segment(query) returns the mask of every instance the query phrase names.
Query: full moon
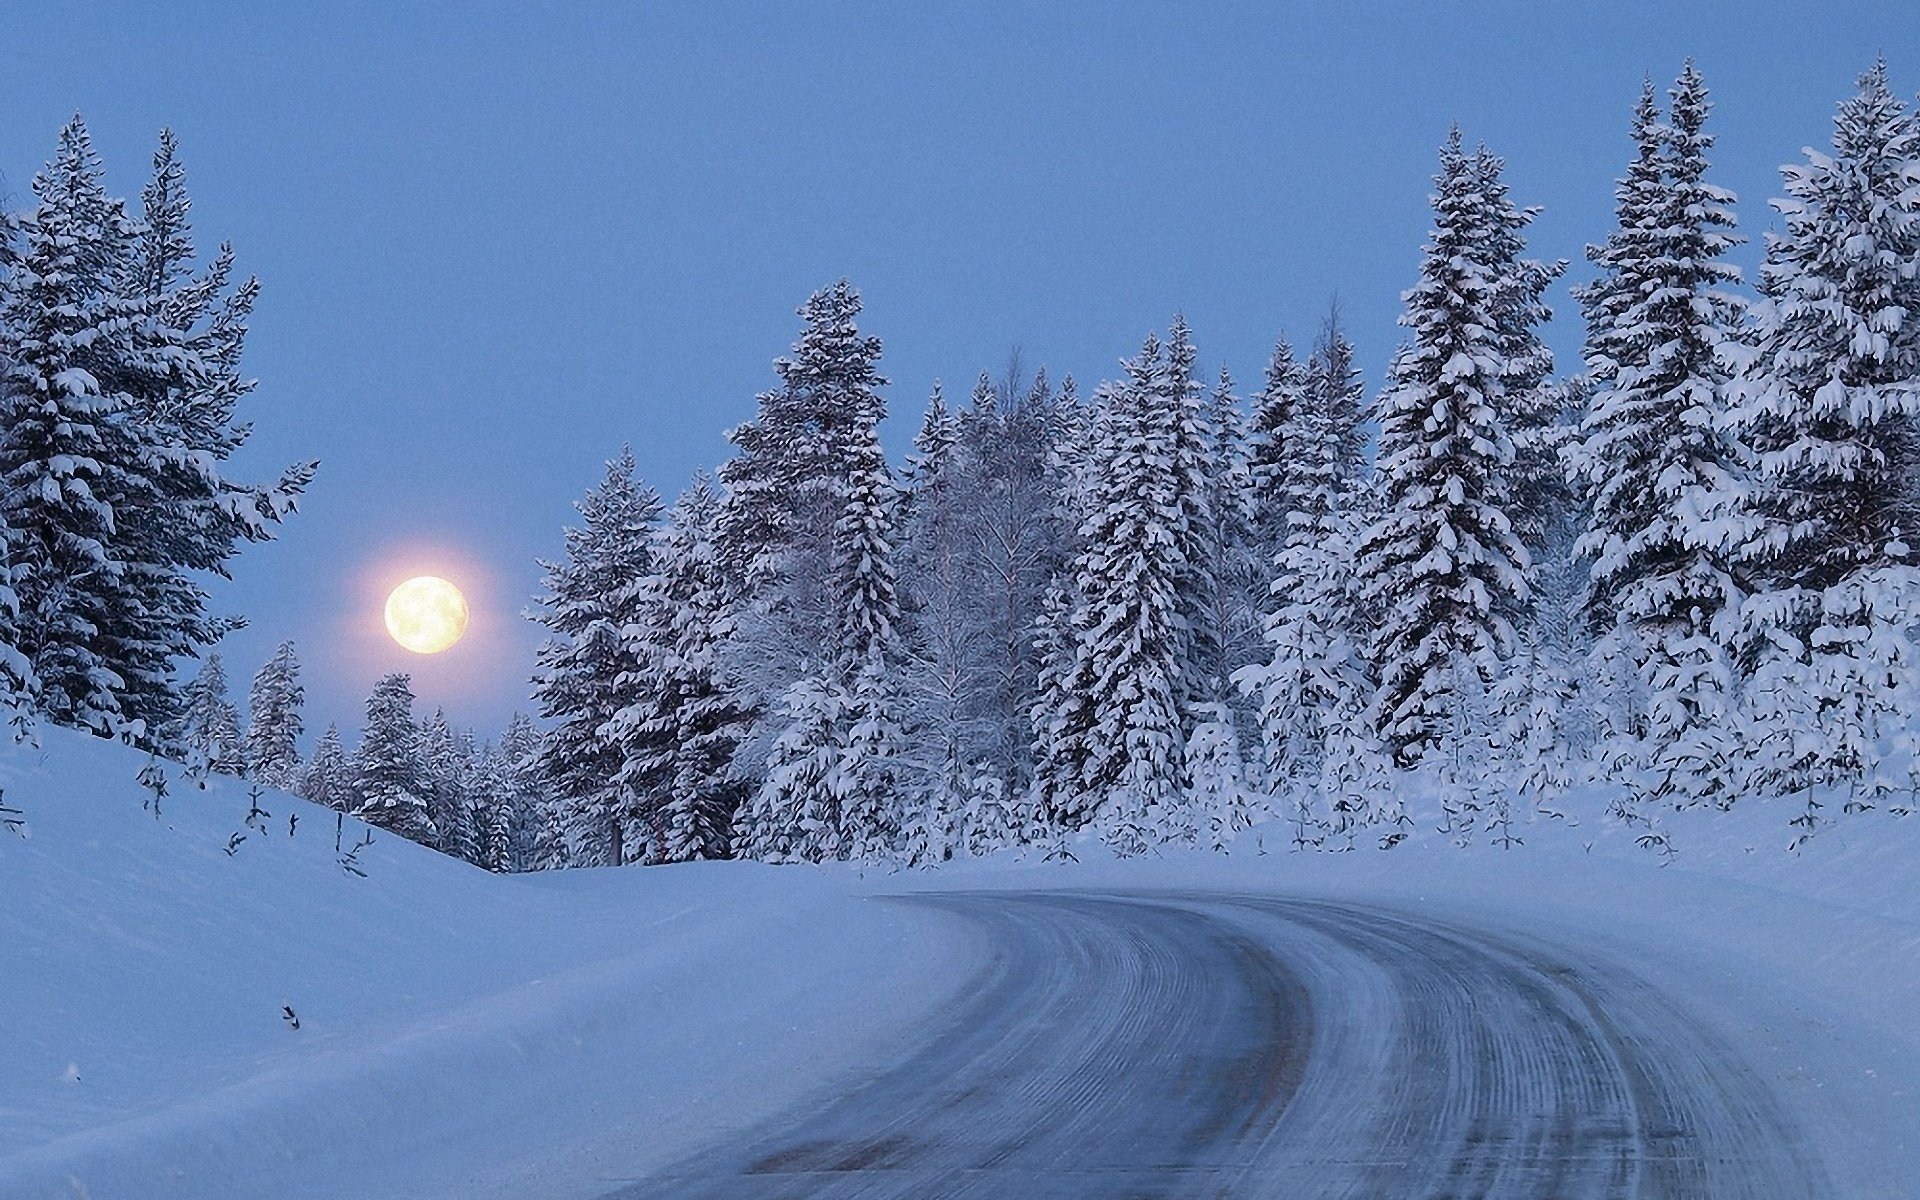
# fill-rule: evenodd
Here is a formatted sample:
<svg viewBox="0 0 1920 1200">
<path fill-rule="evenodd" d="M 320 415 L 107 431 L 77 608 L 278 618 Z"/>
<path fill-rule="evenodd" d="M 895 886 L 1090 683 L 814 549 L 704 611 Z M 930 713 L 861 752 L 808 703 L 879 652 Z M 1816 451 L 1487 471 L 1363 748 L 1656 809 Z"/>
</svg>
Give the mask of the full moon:
<svg viewBox="0 0 1920 1200">
<path fill-rule="evenodd" d="M 384 615 L 386 627 L 397 644 L 418 654 L 432 654 L 444 651 L 459 641 L 466 629 L 469 615 L 467 603 L 459 589 L 446 580 L 432 576 L 421 576 L 406 580 L 395 588 L 386 601 Z"/>
</svg>

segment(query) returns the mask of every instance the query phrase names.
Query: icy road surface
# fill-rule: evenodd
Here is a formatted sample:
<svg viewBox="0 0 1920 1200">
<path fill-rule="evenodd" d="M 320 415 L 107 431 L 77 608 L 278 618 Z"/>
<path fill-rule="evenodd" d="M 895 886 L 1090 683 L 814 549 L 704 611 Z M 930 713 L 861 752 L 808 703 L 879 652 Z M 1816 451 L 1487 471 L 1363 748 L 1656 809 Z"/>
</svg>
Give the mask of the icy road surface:
<svg viewBox="0 0 1920 1200">
<path fill-rule="evenodd" d="M 1231 894 L 977 893 L 900 897 L 980 926 L 994 952 L 965 1000 L 934 1021 L 908 1055 L 849 1087 L 697 1154 L 646 1181 L 606 1193 L 615 1198 L 932 1197 L 1516 1197 L 1819 1198 L 1832 1188 L 1765 1076 L 1627 965 L 1381 907 Z"/>
</svg>

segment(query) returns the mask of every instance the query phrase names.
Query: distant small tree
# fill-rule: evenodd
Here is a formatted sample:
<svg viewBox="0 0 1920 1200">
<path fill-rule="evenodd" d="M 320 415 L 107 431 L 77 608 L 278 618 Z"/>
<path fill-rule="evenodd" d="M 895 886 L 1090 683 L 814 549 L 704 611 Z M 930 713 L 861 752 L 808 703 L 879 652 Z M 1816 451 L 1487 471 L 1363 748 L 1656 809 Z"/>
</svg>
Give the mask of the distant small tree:
<svg viewBox="0 0 1920 1200">
<path fill-rule="evenodd" d="M 244 742 L 245 762 L 248 773 L 259 782 L 283 790 L 295 790 L 301 779 L 298 740 L 304 731 L 301 709 L 305 691 L 299 681 L 300 669 L 292 642 L 283 642 L 256 674 L 249 695 L 249 715 Z"/>
<path fill-rule="evenodd" d="M 169 730 L 170 739 L 188 755 L 190 763 L 228 774 L 241 775 L 245 765 L 241 744 L 238 712 L 228 698 L 226 678 L 220 656 L 210 652 L 196 678 L 184 688 L 180 714 Z"/>
<path fill-rule="evenodd" d="M 355 816 L 423 845 L 435 845 L 436 834 L 425 794 L 420 757 L 420 731 L 412 716 L 413 697 L 408 675 L 396 672 L 380 678 L 368 700 L 362 741 L 352 765 Z"/>
</svg>

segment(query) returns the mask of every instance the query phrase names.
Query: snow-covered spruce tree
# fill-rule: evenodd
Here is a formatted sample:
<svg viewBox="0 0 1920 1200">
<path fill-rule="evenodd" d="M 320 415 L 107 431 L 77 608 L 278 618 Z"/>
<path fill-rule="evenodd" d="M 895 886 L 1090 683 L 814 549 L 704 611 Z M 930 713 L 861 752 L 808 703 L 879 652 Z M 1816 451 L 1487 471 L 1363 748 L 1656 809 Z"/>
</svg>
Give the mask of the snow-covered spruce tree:
<svg viewBox="0 0 1920 1200">
<path fill-rule="evenodd" d="M 512 773 L 497 750 L 487 746 L 473 757 L 464 782 L 467 805 L 464 824 L 470 832 L 463 856 L 475 865 L 496 873 L 506 873 L 515 869 L 514 854 L 515 828 L 519 821 L 518 810 L 522 800 L 512 778 Z"/>
<path fill-rule="evenodd" d="M 1727 557 L 1733 541 L 1713 515 L 1737 484 L 1737 452 L 1724 420 L 1730 346 L 1740 315 L 1728 292 L 1739 272 L 1721 258 L 1733 244 L 1732 195 L 1705 181 L 1708 101 L 1704 81 L 1689 62 L 1671 91 L 1671 119 L 1660 121 L 1651 84 L 1645 86 L 1631 123 L 1637 151 L 1617 189 L 1617 228 L 1588 254 L 1601 274 L 1580 293 L 1588 324 L 1586 359 L 1591 391 L 1589 409 L 1564 457 L 1589 513 L 1577 551 L 1591 563 L 1586 616 L 1602 640 L 1595 653 L 1626 658 L 1641 675 L 1646 707 L 1611 722 L 1642 748 L 1621 745 L 1603 752 L 1612 761 L 1642 760 L 1658 772 L 1661 790 L 1692 797 L 1723 792 L 1730 783 L 1710 744 L 1725 732 L 1728 674 L 1713 626 L 1740 601 Z"/>
<path fill-rule="evenodd" d="M 496 751 L 502 771 L 517 798 L 515 828 L 513 832 L 512 870 L 523 871 L 566 866 L 568 860 L 560 805 L 540 774 L 542 734 L 526 714 L 515 711 L 501 735 Z"/>
<path fill-rule="evenodd" d="M 224 244 L 204 270 L 196 274 L 184 178 L 172 132 L 163 130 L 130 253 L 116 265 L 111 285 L 137 316 L 96 371 L 106 390 L 126 397 L 120 419 L 132 457 L 126 470 L 108 473 L 102 493 L 113 510 L 126 605 L 108 636 L 108 651 L 125 683 L 124 709 L 150 726 L 164 717 L 173 702 L 173 662 L 220 638 L 239 622 L 210 614 L 201 572 L 223 576 L 242 542 L 270 540 L 275 525 L 293 512 L 314 471 L 314 463 L 296 464 L 272 484 L 245 484 L 224 477 L 224 464 L 246 441 L 250 427 L 236 421 L 236 405 L 254 388 L 239 366 L 249 317 L 259 288 L 251 278 L 230 287 L 234 254 Z"/>
<path fill-rule="evenodd" d="M 1198 705 L 1189 716 L 1190 725 L 1214 719 L 1214 704 L 1225 703 L 1237 726 L 1252 731 L 1255 712 L 1231 683 L 1233 672 L 1264 657 L 1263 612 L 1270 596 L 1272 562 L 1258 541 L 1247 419 L 1235 394 L 1231 375 L 1224 366 L 1207 402 L 1207 423 L 1214 437 L 1212 452 L 1205 463 L 1209 526 L 1205 532 L 1215 558 L 1213 595 L 1199 613 L 1199 619 L 1218 630 L 1221 649 L 1218 677 L 1211 688 L 1218 698 Z"/>
<path fill-rule="evenodd" d="M 1283 517 L 1285 531 L 1269 569 L 1271 599 L 1263 627 L 1267 659 L 1236 673 L 1236 682 L 1257 700 L 1267 789 L 1288 794 L 1298 843 L 1317 843 L 1322 820 L 1317 801 L 1345 804 L 1344 781 L 1326 775 L 1328 739 L 1351 722 L 1369 692 L 1365 664 L 1352 634 L 1359 623 L 1348 596 L 1354 537 L 1350 512 L 1357 487 L 1360 405 L 1350 346 L 1331 315 L 1305 370 L 1300 395 L 1274 423 L 1274 441 L 1288 449 L 1267 472 L 1266 488 L 1257 501 L 1269 521 Z"/>
<path fill-rule="evenodd" d="M 897 801 L 901 734 L 898 724 L 899 695 L 895 673 L 898 660 L 900 613 L 894 564 L 896 492 L 879 441 L 876 418 L 851 445 L 849 486 L 833 545 L 834 584 L 842 605 L 837 670 L 849 697 L 842 769 L 840 854 L 862 861 L 881 857 L 891 849 L 900 823 Z"/>
<path fill-rule="evenodd" d="M 437 836 L 429 811 L 420 752 L 420 730 L 412 715 L 413 696 L 407 674 L 393 673 L 380 677 L 367 701 L 362 740 L 350 763 L 354 807 L 351 815 L 423 845 L 434 846 Z"/>
<path fill-rule="evenodd" d="M 790 355 L 775 362 L 781 386 L 760 396 L 755 417 L 727 434 L 737 452 L 718 472 L 725 491 L 716 544 L 738 616 L 729 654 L 743 707 L 754 714 L 752 737 L 742 746 L 743 775 L 754 777 L 783 725 L 777 713 L 784 691 L 794 680 L 826 669 L 825 649 L 837 645 L 844 598 L 835 590 L 834 539 L 864 445 L 885 413 L 879 390 L 886 382 L 875 369 L 882 350 L 880 339 L 860 334 L 857 323 L 862 304 L 857 293 L 845 279 L 812 295 L 799 311 L 805 326 Z"/>
<path fill-rule="evenodd" d="M 808 301 L 808 327 L 792 358 L 778 363 L 786 387 L 780 397 L 763 397 L 763 424 L 746 428 L 758 439 L 740 444 L 765 449 L 773 413 L 786 413 L 787 423 L 819 476 L 800 470 L 791 484 L 810 507 L 794 509 L 749 573 L 752 601 L 741 617 L 742 672 L 757 671 L 760 695 L 783 678 L 801 678 L 786 688 L 786 722 L 752 811 L 758 827 L 800 827 L 805 835 L 775 852 L 797 858 L 872 857 L 890 850 L 899 822 L 895 804 L 899 743 L 896 669 L 900 620 L 894 561 L 896 493 L 877 434 L 885 412 L 873 363 L 880 353 L 878 340 L 859 337 L 853 323 L 860 303 L 845 281 Z M 791 769 L 788 752 L 798 746 L 808 755 L 824 743 L 836 747 L 842 758 L 831 773 Z M 816 726 L 823 712 L 842 724 L 821 740 Z M 729 464 L 735 479 L 754 459 L 745 455 Z M 765 846 L 757 832 L 735 846 Z M 830 517 L 822 542 L 816 526 Z M 822 789 L 814 796 L 798 791 L 807 785 Z M 764 472 L 744 475 L 750 485 Z"/>
<path fill-rule="evenodd" d="M 337 726 L 330 724 L 318 738 L 312 755 L 302 770 L 296 791 L 301 796 L 315 803 L 345 813 L 354 807 L 351 764 L 343 747 Z"/>
<path fill-rule="evenodd" d="M 1768 588 L 1819 589 L 1838 582 L 1857 569 L 1885 564 L 1897 530 L 1914 527 L 1914 417 L 1920 410 L 1920 251 L 1920 119 L 1891 91 L 1882 62 L 1861 78 L 1858 93 L 1838 107 L 1830 153 L 1808 151 L 1808 162 L 1782 168 L 1788 198 L 1776 202 L 1786 230 L 1769 238 L 1760 286 L 1766 301 L 1758 310 L 1758 353 L 1737 390 L 1736 423 L 1752 452 L 1757 475 L 1749 503 L 1766 524 L 1749 549 L 1748 566 Z"/>
<path fill-rule="evenodd" d="M 783 698 L 784 730 L 774 746 L 764 781 L 737 816 L 732 835 L 735 856 L 772 862 L 820 861 L 839 857 L 839 799 L 845 786 L 841 774 L 845 751 L 843 740 L 849 698 L 833 678 L 806 677 L 794 683 Z"/>
<path fill-rule="evenodd" d="M 1748 671 L 1749 786 L 1774 790 L 1860 777 L 1883 729 L 1898 719 L 1891 705 L 1899 686 L 1868 646 L 1888 646 L 1876 626 L 1886 620 L 1912 628 L 1916 616 L 1905 608 L 1911 562 L 1907 544 L 1920 506 L 1920 246 L 1920 117 L 1890 89 L 1884 63 L 1877 63 L 1836 113 L 1831 149 L 1783 169 L 1788 199 L 1776 202 L 1786 228 L 1768 239 L 1752 363 L 1734 384 L 1733 422 L 1750 455 L 1751 482 L 1738 508 L 1758 525 L 1745 544 L 1741 563 L 1758 591 L 1743 608 L 1739 645 Z"/>
<path fill-rule="evenodd" d="M 560 562 L 547 563 L 538 619 L 553 635 L 539 650 L 533 693 L 542 715 L 555 723 L 540 744 L 538 771 L 560 805 L 573 865 L 618 865 L 632 858 L 627 840 L 648 797 L 633 795 L 618 784 L 626 754 L 607 732 L 608 725 L 634 699 L 622 689 L 636 677 L 625 628 L 645 618 L 646 581 L 653 571 L 652 532 L 662 507 L 655 492 L 635 478 L 632 454 L 626 451 L 608 464 L 601 482 L 580 502 L 581 526 L 564 531 L 565 555 Z"/>
<path fill-rule="evenodd" d="M 238 712 L 230 700 L 223 664 L 217 652 L 206 655 L 198 675 L 184 689 L 178 714 L 167 730 L 167 741 L 181 750 L 195 767 L 236 775 L 244 772 L 245 760 L 241 742 Z"/>
<path fill-rule="evenodd" d="M 1479 236 L 1466 248 L 1483 266 L 1489 290 L 1482 300 L 1494 321 L 1494 340 L 1502 370 L 1497 391 L 1498 415 L 1514 446 L 1513 458 L 1508 470 L 1509 518 L 1520 541 L 1535 563 L 1544 556 L 1547 530 L 1571 501 L 1559 451 L 1572 432 L 1565 416 L 1565 391 L 1550 379 L 1554 363 L 1541 331 L 1551 315 L 1543 300 L 1546 289 L 1567 269 L 1564 260 L 1550 263 L 1525 258 L 1524 231 L 1541 210 L 1514 206 L 1503 177 L 1504 161 L 1482 144 L 1472 156 L 1470 170 L 1478 196 Z"/>
<path fill-rule="evenodd" d="M 1220 700 L 1228 691 L 1228 643 L 1223 587 L 1231 588 L 1229 558 L 1239 550 L 1222 539 L 1240 534 L 1239 513 L 1215 514 L 1212 503 L 1224 495 L 1237 505 L 1241 499 L 1231 463 L 1243 447 L 1228 444 L 1235 431 L 1216 428 L 1214 406 L 1209 403 L 1196 370 L 1196 353 L 1185 317 L 1176 314 L 1168 331 L 1163 388 L 1152 395 L 1171 434 L 1169 449 L 1178 516 L 1168 527 L 1176 539 L 1177 582 L 1175 596 L 1178 613 L 1175 630 L 1181 729 L 1191 728 L 1200 705 Z"/>
<path fill-rule="evenodd" d="M 1248 453 L 1254 542 L 1269 572 L 1286 544 L 1290 529 L 1290 514 L 1301 506 L 1295 485 L 1296 471 L 1294 442 L 1306 409 L 1307 367 L 1297 360 L 1290 341 L 1283 335 L 1275 343 L 1260 390 L 1253 396 Z M 1271 588 L 1261 612 L 1269 612 L 1284 598 Z"/>
<path fill-rule="evenodd" d="M 469 822 L 468 811 L 471 801 L 467 786 L 472 766 L 442 709 L 437 709 L 420 728 L 418 747 L 420 786 L 436 836 L 433 846 L 443 853 L 472 862 L 476 861 L 478 841 L 476 829 Z"/>
<path fill-rule="evenodd" d="M 40 683 L 39 705 L 56 722 L 112 733 L 127 727 L 120 696 L 127 683 L 115 670 L 103 638 L 120 614 L 125 565 L 117 556 L 107 474 L 132 459 L 122 428 L 126 398 L 106 391 L 99 376 L 100 348 L 123 338 L 140 313 L 112 290 L 113 273 L 133 242 L 133 225 L 121 205 L 107 198 L 88 132 L 77 117 L 62 131 L 58 154 L 33 181 L 37 206 L 18 220 L 20 236 L 0 298 L 0 331 L 4 331 L 4 392 L 0 397 L 0 507 L 4 508 L 12 584 L 20 604 L 18 641 Z"/>
<path fill-rule="evenodd" d="M 246 426 L 233 420 L 234 405 L 251 387 L 238 373 L 246 313 L 258 288 L 251 281 L 227 292 L 230 258 L 225 251 L 204 275 L 190 278 L 185 196 L 170 136 L 164 136 L 142 222 L 106 194 L 86 129 L 77 117 L 62 131 L 59 152 L 35 181 L 36 207 L 20 219 L 21 242 L 0 292 L 0 355 L 9 365 L 0 397 L 0 460 L 14 581 L 21 603 L 21 644 L 46 679 L 40 703 L 56 721 L 151 740 L 176 711 L 175 662 L 217 639 L 232 623 L 208 616 L 197 572 L 223 573 L 240 540 L 269 538 L 311 476 L 311 464 L 293 469 L 275 486 L 233 484 L 221 475 L 222 462 L 246 439 Z"/>
<path fill-rule="evenodd" d="M 615 719 L 615 735 L 631 756 L 621 769 L 635 786 L 643 779 L 662 792 L 657 814 L 662 833 L 661 860 L 671 862 L 727 857 L 733 817 L 748 790 L 736 775 L 735 756 L 749 716 L 735 703 L 736 686 L 726 673 L 725 645 L 733 623 L 714 539 L 720 508 L 719 493 L 700 476 L 680 497 L 656 537 L 656 574 L 649 582 L 649 619 L 627 627 L 626 637 L 646 640 L 629 655 L 647 677 L 638 700 Z"/>
<path fill-rule="evenodd" d="M 297 792 L 303 774 L 298 742 L 305 730 L 301 711 L 304 695 L 294 644 L 290 641 L 281 643 L 271 658 L 256 672 L 249 691 L 248 717 L 243 746 L 247 775 L 268 787 Z"/>
<path fill-rule="evenodd" d="M 1379 680 L 1371 707 L 1374 726 L 1402 766 L 1416 762 L 1451 730 L 1462 659 L 1471 664 L 1481 684 L 1491 686 L 1514 642 L 1512 615 L 1528 598 L 1527 556 L 1507 514 L 1507 476 L 1515 451 L 1503 420 L 1513 338 L 1503 331 L 1503 306 L 1511 302 L 1515 265 L 1486 257 L 1502 212 L 1487 201 L 1485 164 L 1463 152 L 1457 128 L 1442 151 L 1434 208 L 1436 221 L 1401 322 L 1413 333 L 1374 409 L 1380 430 L 1377 466 L 1380 512 L 1359 537 L 1360 571 L 1367 588 L 1383 599 L 1381 619 L 1369 650 Z"/>
<path fill-rule="evenodd" d="M 1126 381 L 1104 387 L 1092 459 L 1093 478 L 1073 569 L 1077 604 L 1070 619 L 1075 655 L 1072 703 L 1091 718 L 1084 735 L 1083 764 L 1073 790 L 1093 802 L 1089 816 L 1109 843 L 1122 855 L 1143 853 L 1158 837 L 1155 828 L 1176 837 L 1190 835 L 1183 806 L 1183 685 L 1193 676 L 1181 657 L 1189 647 L 1179 588 L 1194 577 L 1181 557 L 1188 511 L 1179 492 L 1181 473 L 1176 444 L 1187 401 L 1157 337 L 1149 335 L 1139 356 L 1128 363 Z"/>
</svg>

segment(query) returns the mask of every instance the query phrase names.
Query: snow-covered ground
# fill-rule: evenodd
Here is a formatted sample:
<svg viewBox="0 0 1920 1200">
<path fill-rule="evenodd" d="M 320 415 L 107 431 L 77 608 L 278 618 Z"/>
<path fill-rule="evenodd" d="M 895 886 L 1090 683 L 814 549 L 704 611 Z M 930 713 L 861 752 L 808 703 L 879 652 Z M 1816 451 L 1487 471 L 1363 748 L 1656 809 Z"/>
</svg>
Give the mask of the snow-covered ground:
<svg viewBox="0 0 1920 1200">
<path fill-rule="evenodd" d="M 1789 805 L 1748 802 L 1732 813 L 1674 813 L 1665 826 L 1678 852 L 1666 866 L 1602 820 L 1533 822 L 1518 849 L 1455 848 L 1427 834 L 1389 853 L 1289 853 L 1283 824 L 1246 836 L 1231 857 L 1196 852 L 1064 865 L 1008 860 L 908 873 L 719 864 L 497 878 L 383 835 L 359 855 L 364 879 L 339 866 L 332 814 L 282 795 L 263 796 L 265 832 L 247 828 L 245 787 L 222 780 L 203 791 L 176 777 L 158 819 L 142 808 L 141 755 L 61 731 L 41 730 L 42 748 L 0 752 L 4 801 L 25 811 L 30 838 L 0 834 L 0 1197 L 594 1197 L 887 1062 L 967 988 L 992 949 L 967 923 L 879 897 L 924 889 L 1201 890 L 1356 900 L 1577 948 L 1626 964 L 1715 1028 L 1782 1095 L 1841 1196 L 1909 1196 L 1920 1159 L 1920 820 L 1870 812 L 1845 818 L 1790 855 Z"/>
</svg>

